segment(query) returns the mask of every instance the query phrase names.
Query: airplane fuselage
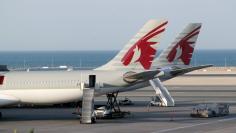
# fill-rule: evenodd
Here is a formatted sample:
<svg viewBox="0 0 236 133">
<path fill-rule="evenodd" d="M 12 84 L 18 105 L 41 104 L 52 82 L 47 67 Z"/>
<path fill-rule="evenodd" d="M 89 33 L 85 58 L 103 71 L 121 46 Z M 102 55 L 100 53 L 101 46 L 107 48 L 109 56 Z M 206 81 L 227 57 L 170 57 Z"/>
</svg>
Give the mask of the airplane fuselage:
<svg viewBox="0 0 236 133">
<path fill-rule="evenodd" d="M 60 103 L 81 100 L 83 94 L 81 83 L 89 83 L 88 79 L 89 75 L 96 75 L 97 79 L 96 95 L 100 95 L 105 94 L 111 92 L 119 91 L 120 88 L 128 86 L 129 84 L 123 80 L 124 71 L 106 71 L 86 70 L 81 71 L 42 71 L 20 72 L 8 72 L 4 74 L 4 81 L 2 85 L 0 85 L 0 95 L 13 97 L 21 103 L 42 104 L 56 103 Z M 0 99 L 0 106 L 1 104 L 1 97 Z"/>
<path fill-rule="evenodd" d="M 81 70 L 77 71 L 28 71 L 30 72 L 22 71 L 16 71 L 4 73 L 4 81 L 2 85 L 0 85 L 0 106 L 19 103 L 38 104 L 50 104 L 63 103 L 82 100 L 83 92 L 83 88 L 81 83 L 88 84 L 89 75 L 96 75 L 96 81 L 95 94 L 96 96 L 103 95 L 108 93 L 117 92 L 123 92 L 130 91 L 149 86 L 150 85 L 148 81 L 129 83 L 124 80 L 124 74 L 128 71 L 116 71 L 90 70 Z M 170 69 L 161 69 L 165 74 L 159 77 L 162 82 L 175 77 L 169 74 Z"/>
</svg>

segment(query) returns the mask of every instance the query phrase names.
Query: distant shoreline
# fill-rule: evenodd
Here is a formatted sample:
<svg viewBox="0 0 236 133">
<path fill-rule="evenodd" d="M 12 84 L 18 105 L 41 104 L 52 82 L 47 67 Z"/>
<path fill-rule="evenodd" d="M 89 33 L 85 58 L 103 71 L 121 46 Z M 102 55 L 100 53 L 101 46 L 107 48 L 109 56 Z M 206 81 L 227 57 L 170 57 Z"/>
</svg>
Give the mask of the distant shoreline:
<svg viewBox="0 0 236 133">
<path fill-rule="evenodd" d="M 76 50 L 72 51 L 43 51 L 37 50 L 39 51 L 0 51 L 0 65 L 8 65 L 9 68 L 17 68 L 40 67 L 61 66 L 84 67 L 96 67 L 100 66 L 104 64 L 113 58 L 119 51 L 113 50 L 103 51 L 99 50 L 77 51 Z M 236 50 L 209 50 L 203 49 L 205 50 L 196 50 L 193 55 L 192 62 L 191 60 L 191 65 L 196 66 L 198 65 L 211 64 L 218 67 L 229 66 L 236 66 Z M 157 50 L 157 58 L 160 53 L 161 53 L 160 49 L 158 52 Z"/>
</svg>

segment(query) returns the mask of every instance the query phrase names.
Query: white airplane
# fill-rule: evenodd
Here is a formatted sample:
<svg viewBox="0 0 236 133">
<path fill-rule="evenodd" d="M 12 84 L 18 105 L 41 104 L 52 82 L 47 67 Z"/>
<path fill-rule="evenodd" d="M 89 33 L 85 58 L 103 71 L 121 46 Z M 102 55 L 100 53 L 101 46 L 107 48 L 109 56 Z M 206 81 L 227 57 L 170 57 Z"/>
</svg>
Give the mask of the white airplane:
<svg viewBox="0 0 236 133">
<path fill-rule="evenodd" d="M 131 83 L 124 80 L 124 76 L 128 72 L 132 70 L 137 70 L 138 74 L 146 73 L 145 71 L 150 69 L 153 59 L 155 58 L 156 50 L 159 45 L 160 37 L 164 32 L 168 21 L 163 21 L 149 20 L 118 54 L 116 57 L 107 64 L 94 70 L 63 71 L 28 71 L 30 72 L 22 71 L 12 71 L 1 73 L 0 78 L 0 106 L 5 106 L 9 105 L 22 103 L 31 104 L 52 104 L 63 103 L 81 100 L 83 95 L 83 83 L 88 83 L 88 79 L 89 75 L 96 75 L 97 79 L 96 79 L 98 87 L 97 86 L 96 95 L 101 95 L 113 92 L 117 92 L 121 89 L 124 90 L 124 88 L 132 85 L 137 83 Z M 151 73 L 157 74 L 156 70 Z"/>
<path fill-rule="evenodd" d="M 189 66 L 197 37 L 200 31 L 201 24 L 195 23 L 188 25 L 183 31 L 167 49 L 163 51 L 161 55 L 155 61 L 154 59 L 161 36 L 164 31 L 168 21 L 162 21 L 150 20 L 140 30 L 111 61 L 104 65 L 93 70 L 63 71 L 28 71 L 30 72 L 19 71 L 5 72 L 0 75 L 0 106 L 4 106 L 21 103 L 32 104 L 53 104 L 70 102 L 82 100 L 83 92 L 83 83 L 87 84 L 89 75 L 96 75 L 97 79 L 97 86 L 95 90 L 95 95 L 101 95 L 129 91 L 152 85 L 154 88 L 153 84 L 157 83 L 159 88 L 163 88 L 161 81 L 164 81 L 191 71 L 211 66 L 210 65 L 193 67 Z M 174 105 L 173 101 L 170 106 Z"/>
</svg>

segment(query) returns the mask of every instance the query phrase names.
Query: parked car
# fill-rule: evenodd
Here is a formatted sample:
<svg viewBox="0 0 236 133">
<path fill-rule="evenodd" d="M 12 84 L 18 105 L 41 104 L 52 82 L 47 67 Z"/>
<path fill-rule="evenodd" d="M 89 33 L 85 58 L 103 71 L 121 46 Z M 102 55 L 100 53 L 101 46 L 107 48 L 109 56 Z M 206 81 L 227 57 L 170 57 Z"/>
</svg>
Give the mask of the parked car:
<svg viewBox="0 0 236 133">
<path fill-rule="evenodd" d="M 194 107 L 193 108 L 191 114 L 192 117 L 201 117 L 206 118 L 213 117 L 224 116 L 229 114 L 229 105 L 227 104 L 217 103 L 213 103 L 211 104 L 201 104 L 197 105 Z"/>
<path fill-rule="evenodd" d="M 121 100 L 119 100 L 119 105 L 133 105 L 134 104 L 129 98 L 125 97 L 125 99 Z"/>
<path fill-rule="evenodd" d="M 112 109 L 106 106 L 102 106 L 98 108 L 97 107 L 94 111 L 94 115 L 95 113 L 96 118 L 111 118 L 112 116 Z"/>
</svg>

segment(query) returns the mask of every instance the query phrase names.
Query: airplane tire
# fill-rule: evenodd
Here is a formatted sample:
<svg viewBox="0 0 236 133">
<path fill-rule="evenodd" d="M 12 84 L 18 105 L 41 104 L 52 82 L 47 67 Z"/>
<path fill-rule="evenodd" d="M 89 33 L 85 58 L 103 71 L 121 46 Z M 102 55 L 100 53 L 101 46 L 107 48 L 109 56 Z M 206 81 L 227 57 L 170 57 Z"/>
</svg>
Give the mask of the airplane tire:
<svg viewBox="0 0 236 133">
<path fill-rule="evenodd" d="M 91 119 L 92 123 L 96 123 L 96 118 L 95 117 L 91 117 L 93 118 Z"/>
</svg>

